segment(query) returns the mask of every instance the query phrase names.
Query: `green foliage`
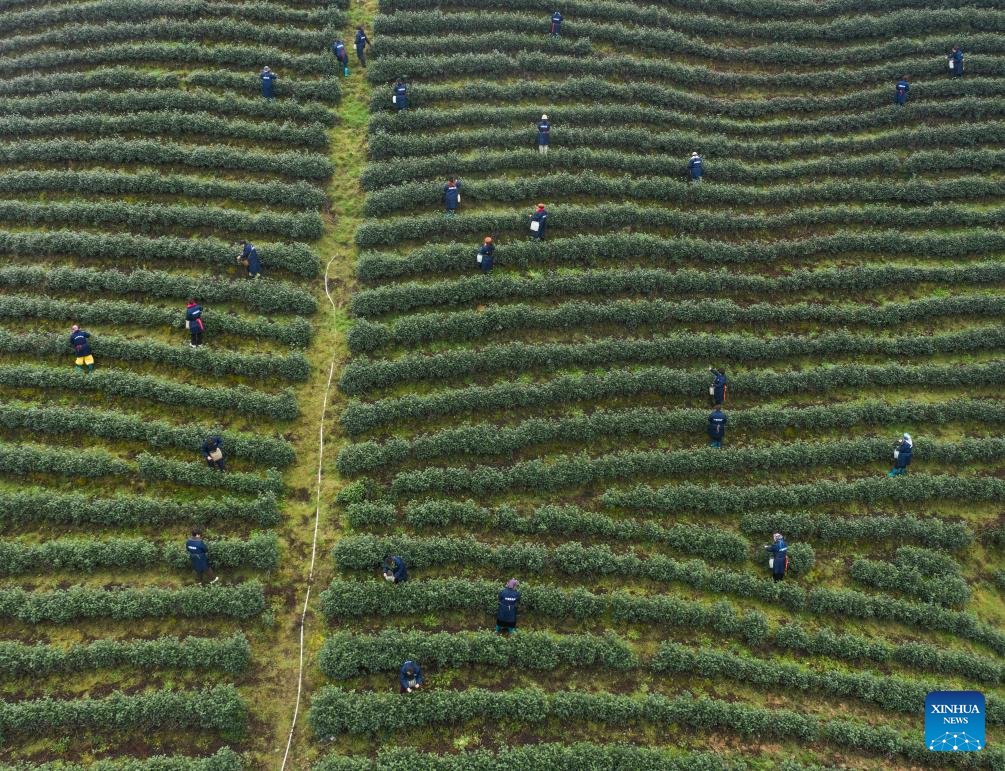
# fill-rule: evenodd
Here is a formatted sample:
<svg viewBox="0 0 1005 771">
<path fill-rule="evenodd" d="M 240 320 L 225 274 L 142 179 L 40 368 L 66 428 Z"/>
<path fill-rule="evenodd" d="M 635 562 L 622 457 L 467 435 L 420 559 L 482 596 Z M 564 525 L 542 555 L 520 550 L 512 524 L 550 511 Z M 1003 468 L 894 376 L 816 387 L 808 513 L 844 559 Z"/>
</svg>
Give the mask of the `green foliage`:
<svg viewBox="0 0 1005 771">
<path fill-rule="evenodd" d="M 182 639 L 171 636 L 152 639 L 120 640 L 98 640 L 86 644 L 63 647 L 41 643 L 29 644 L 13 641 L 0 641 L 0 670 L 10 677 L 66 675 L 73 673 L 126 667 L 142 669 L 216 670 L 238 676 L 247 670 L 251 659 L 251 646 L 243 633 L 236 632 L 227 638 L 213 638 L 189 636 Z"/>
<path fill-rule="evenodd" d="M 248 719 L 248 706 L 233 685 L 220 685 L 198 691 L 177 691 L 169 689 L 136 695 L 127 695 L 117 692 L 108 697 L 97 699 L 87 697 L 75 700 L 45 698 L 12 702 L 0 702 L 0 731 L 6 736 L 31 732 L 44 735 L 53 731 L 166 730 L 200 727 L 238 738 L 244 735 Z"/>
<path fill-rule="evenodd" d="M 546 671 L 562 667 L 600 667 L 617 670 L 629 670 L 639 667 L 638 657 L 626 642 L 613 633 L 603 635 L 558 635 L 542 632 L 522 632 L 511 640 L 490 631 L 456 633 L 428 633 L 411 631 L 386 630 L 374 635 L 339 633 L 328 636 L 317 658 L 322 672 L 331 679 L 349 679 L 368 673 L 397 671 L 404 660 L 411 659 L 422 662 L 423 666 L 456 667 L 478 664 Z"/>
<path fill-rule="evenodd" d="M 133 164 L 189 167 L 205 171 L 227 170 L 260 173 L 271 173 L 296 179 L 322 181 L 332 176 L 331 162 L 321 154 L 300 151 L 266 152 L 223 145 L 192 145 L 143 139 L 129 139 L 117 138 L 84 140 L 68 139 L 36 139 L 0 144 L 0 161 L 8 164 L 25 163 L 101 162 L 116 164 Z"/>
<path fill-rule="evenodd" d="M 0 385 L 7 388 L 88 391 L 100 392 L 106 395 L 136 399 L 162 404 L 266 416 L 279 420 L 291 420 L 299 413 L 293 391 L 287 390 L 272 395 L 242 385 L 233 387 L 207 387 L 181 384 L 162 378 L 119 371 L 99 369 L 89 375 L 66 368 L 57 368 L 29 365 L 0 366 Z"/>
<path fill-rule="evenodd" d="M 268 469 L 264 478 L 254 474 L 229 471 L 224 473 L 217 470 L 208 468 L 206 464 L 199 462 L 189 463 L 172 460 L 143 452 L 136 457 L 137 469 L 140 477 L 148 481 L 170 481 L 178 484 L 219 488 L 244 495 L 258 495 L 283 492 L 283 484 L 281 474 L 274 469 Z"/>
<path fill-rule="evenodd" d="M 84 765 L 59 761 L 54 763 L 5 765 L 0 767 L 0 771 L 242 771 L 244 765 L 239 755 L 228 747 L 223 747 L 211 756 L 197 757 L 156 755 L 145 759 L 125 758 L 110 760 L 98 760 Z"/>
<path fill-rule="evenodd" d="M 49 257 L 54 255 L 122 262 L 160 263 L 166 260 L 179 260 L 220 265 L 236 265 L 237 245 L 220 240 L 208 238 L 192 239 L 167 236 L 152 238 L 122 234 L 113 235 L 61 230 L 31 232 L 0 231 L 0 254 L 32 258 Z M 282 269 L 307 277 L 317 276 L 319 268 L 319 258 L 305 243 L 256 245 L 266 270 Z"/>
<path fill-rule="evenodd" d="M 258 615 L 265 607 L 264 587 L 258 580 L 250 580 L 234 586 L 192 586 L 173 590 L 157 588 L 125 589 L 96 589 L 78 585 L 56 591 L 29 591 L 19 588 L 0 588 L 0 617 L 14 619 L 27 624 L 66 623 L 82 619 L 106 618 L 118 621 L 161 617 L 197 618 L 213 616 L 247 619 Z"/>
<path fill-rule="evenodd" d="M 125 538 L 116 537 L 105 540 L 90 538 L 53 539 L 37 544 L 25 543 L 9 539 L 0 543 L 0 575 L 17 575 L 45 570 L 62 570 L 76 572 L 92 572 L 103 569 L 130 570 L 162 565 L 177 569 L 189 568 L 189 560 L 184 543 L 162 544 L 139 538 Z M 276 567 L 278 560 L 278 538 L 273 534 L 253 533 L 249 540 L 231 539 L 212 540 L 208 545 L 211 565 L 218 568 L 253 568 L 259 570 L 270 570 Z"/>
<path fill-rule="evenodd" d="M 388 423 L 491 410 L 499 412 L 518 407 L 526 408 L 642 395 L 667 396 L 692 396 L 707 393 L 708 372 L 648 366 L 631 370 L 613 370 L 603 374 L 567 375 L 536 383 L 509 381 L 492 385 L 442 390 L 428 395 L 410 395 L 371 402 L 351 401 L 339 418 L 348 434 L 356 435 Z M 978 387 L 1005 383 L 1005 365 L 996 362 L 963 367 L 928 364 L 918 365 L 887 364 L 883 365 L 828 365 L 783 372 L 750 370 L 731 377 L 731 394 L 742 393 L 744 397 L 823 393 L 845 388 L 908 387 Z"/>
<path fill-rule="evenodd" d="M 930 602 L 951 606 L 963 606 L 970 598 L 971 592 L 968 584 L 959 573 L 959 567 L 948 554 L 939 554 L 918 549 L 898 550 L 896 559 L 893 563 L 882 560 L 857 559 L 851 564 L 850 575 L 854 580 L 871 587 L 888 591 L 897 591 Z"/>
</svg>

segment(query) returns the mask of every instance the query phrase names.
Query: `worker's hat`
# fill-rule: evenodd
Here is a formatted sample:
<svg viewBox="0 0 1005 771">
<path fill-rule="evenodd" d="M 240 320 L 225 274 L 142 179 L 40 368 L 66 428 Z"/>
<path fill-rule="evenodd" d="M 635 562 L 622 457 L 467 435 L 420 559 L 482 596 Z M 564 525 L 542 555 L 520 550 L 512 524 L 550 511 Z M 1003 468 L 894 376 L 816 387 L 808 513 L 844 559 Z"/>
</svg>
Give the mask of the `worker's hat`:
<svg viewBox="0 0 1005 771">
<path fill-rule="evenodd" d="M 71 331 L 76 332 L 74 331 L 79 331 L 80 327 L 78 325 L 74 325 L 71 327 Z"/>
<path fill-rule="evenodd" d="M 782 540 L 783 536 L 779 533 L 774 533 L 773 538 L 774 541 L 777 541 Z"/>
<path fill-rule="evenodd" d="M 485 243 L 490 243 L 494 240 L 490 237 L 486 237 L 484 240 Z"/>
<path fill-rule="evenodd" d="M 699 155 L 699 153 L 697 152 L 692 152 L 691 158 L 692 157 L 698 157 Z"/>
<path fill-rule="evenodd" d="M 542 119 L 548 119 L 548 118 L 547 114 L 542 114 Z"/>
</svg>

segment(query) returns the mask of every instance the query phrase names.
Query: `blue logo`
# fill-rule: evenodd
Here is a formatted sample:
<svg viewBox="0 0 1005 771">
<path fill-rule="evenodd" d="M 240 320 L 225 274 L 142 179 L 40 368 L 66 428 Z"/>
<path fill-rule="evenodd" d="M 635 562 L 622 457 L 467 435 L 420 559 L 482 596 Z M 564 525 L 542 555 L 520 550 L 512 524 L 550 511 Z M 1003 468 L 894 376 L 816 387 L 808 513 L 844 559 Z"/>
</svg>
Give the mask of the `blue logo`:
<svg viewBox="0 0 1005 771">
<path fill-rule="evenodd" d="M 985 696 L 977 691 L 935 691 L 927 694 L 925 708 L 925 742 L 930 751 L 980 751 L 985 745 Z"/>
</svg>

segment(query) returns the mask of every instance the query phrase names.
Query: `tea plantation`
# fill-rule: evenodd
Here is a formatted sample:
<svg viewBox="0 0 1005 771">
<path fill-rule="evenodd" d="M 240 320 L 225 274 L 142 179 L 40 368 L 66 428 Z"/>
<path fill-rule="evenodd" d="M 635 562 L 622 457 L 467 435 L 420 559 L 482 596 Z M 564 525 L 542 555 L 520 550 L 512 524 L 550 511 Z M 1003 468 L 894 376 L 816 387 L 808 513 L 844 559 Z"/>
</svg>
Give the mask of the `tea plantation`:
<svg viewBox="0 0 1005 771">
<path fill-rule="evenodd" d="M 1005 4 L 906 0 L 340 0 L 0 0 L 0 770 L 203 771 L 494 771 L 1005 768 L 1005 476 L 1005 327 Z M 978 752 L 929 752 L 924 741 L 924 698 L 933 690 L 980 690 L 986 697 L 987 746 Z M 198 583 L 185 547 L 193 529 L 202 531 L 216 583 Z M 519 580 L 516 631 L 497 626 L 500 590 Z M 203 306 L 204 344 L 191 346 L 185 306 Z M 787 572 L 774 576 L 768 562 L 775 533 L 787 543 Z M 401 557 L 409 580 L 393 584 L 381 575 L 387 556 Z M 226 470 L 207 465 L 203 442 L 220 436 Z M 86 330 L 95 367 L 70 343 L 71 324 Z M 423 688 L 403 692 L 407 660 L 421 666 Z M 364 69 L 353 47 L 358 25 L 371 40 Z M 254 242 L 261 266 L 242 264 L 240 241 Z M 715 402 L 726 419 L 724 437 L 708 432 Z M 346 41 L 348 76 L 329 49 L 336 38 Z M 946 66 L 954 45 L 965 52 L 962 78 Z M 279 76 L 266 99 L 263 67 Z M 456 213 L 446 185 L 459 179 Z"/>
</svg>

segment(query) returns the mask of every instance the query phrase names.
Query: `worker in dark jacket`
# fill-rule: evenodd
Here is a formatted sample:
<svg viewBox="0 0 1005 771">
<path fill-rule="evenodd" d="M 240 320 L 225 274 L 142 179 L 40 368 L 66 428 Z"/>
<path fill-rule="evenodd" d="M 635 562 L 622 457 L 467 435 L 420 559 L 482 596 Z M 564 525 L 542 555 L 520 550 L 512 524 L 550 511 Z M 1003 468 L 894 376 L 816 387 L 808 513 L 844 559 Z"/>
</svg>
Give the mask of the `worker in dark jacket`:
<svg viewBox="0 0 1005 771">
<path fill-rule="evenodd" d="M 688 162 L 688 170 L 690 181 L 694 183 L 701 183 L 703 172 L 703 159 L 697 152 L 693 152 Z"/>
<path fill-rule="evenodd" d="M 460 195 L 461 183 L 454 177 L 450 177 L 447 184 L 444 187 L 444 201 L 447 215 L 452 215 L 456 213 L 460 202 Z"/>
<path fill-rule="evenodd" d="M 550 137 L 550 123 L 547 115 L 543 114 L 540 121 L 537 124 L 537 143 L 540 154 L 547 154 L 549 149 Z"/>
<path fill-rule="evenodd" d="M 893 477 L 906 474 L 907 468 L 911 463 L 913 452 L 913 441 L 909 433 L 904 433 L 901 439 L 899 439 L 894 449 L 894 468 L 888 474 L 889 477 Z"/>
<path fill-rule="evenodd" d="M 196 530 L 191 533 L 191 537 L 186 541 L 186 549 L 189 556 L 191 565 L 198 581 L 201 584 L 205 584 L 208 577 L 210 583 L 216 583 L 219 579 L 215 577 L 211 568 L 208 562 L 208 551 L 203 539 L 200 531 Z"/>
<path fill-rule="evenodd" d="M 956 45 L 952 49 L 948 57 L 949 78 L 959 78 L 963 76 L 964 68 L 963 52 L 960 46 Z"/>
<path fill-rule="evenodd" d="M 202 314 L 203 309 L 194 298 L 189 300 L 186 306 L 185 317 L 185 327 L 189 330 L 191 339 L 190 346 L 194 348 L 200 347 L 203 341 L 204 325 Z"/>
<path fill-rule="evenodd" d="M 366 68 L 366 48 L 371 44 L 362 26 L 356 27 L 355 40 L 355 48 L 361 67 Z"/>
<path fill-rule="evenodd" d="M 560 37 L 561 33 L 561 27 L 563 19 L 562 14 L 557 10 L 551 15 L 550 35 L 556 37 Z"/>
<path fill-rule="evenodd" d="M 241 240 L 240 244 L 243 250 L 237 258 L 238 262 L 242 263 L 246 267 L 249 278 L 258 279 L 262 276 L 259 257 L 255 246 L 250 242 Z"/>
<path fill-rule="evenodd" d="M 385 579 L 395 584 L 405 582 L 408 578 L 407 569 L 404 560 L 399 556 L 389 556 L 385 558 L 383 575 Z"/>
<path fill-rule="evenodd" d="M 530 225 L 531 237 L 535 239 L 543 239 L 545 235 L 548 214 L 543 203 L 539 203 L 535 211 L 529 215 L 530 219 Z"/>
<path fill-rule="evenodd" d="M 71 334 L 69 343 L 75 354 L 75 369 L 83 373 L 86 365 L 86 373 L 91 374 L 94 369 L 94 360 L 89 342 L 90 334 L 82 329 L 77 325 L 71 326 Z"/>
<path fill-rule="evenodd" d="M 708 423 L 708 433 L 710 440 L 710 446 L 714 448 L 721 448 L 725 433 L 727 417 L 721 409 L 721 406 L 717 406 L 709 416 Z"/>
<path fill-rule="evenodd" d="M 393 103 L 396 111 L 406 111 L 408 108 L 408 91 L 407 86 L 400 77 L 394 85 Z"/>
<path fill-rule="evenodd" d="M 400 693 L 411 693 L 424 685 L 424 678 L 421 669 L 417 663 L 411 660 L 406 660 L 401 667 L 399 676 L 400 686 Z"/>
<path fill-rule="evenodd" d="M 265 66 L 259 76 L 262 84 L 262 96 L 268 99 L 274 99 L 274 83 L 279 77 L 266 66 Z"/>
<path fill-rule="evenodd" d="M 506 583 L 505 587 L 499 594 L 496 629 L 496 633 L 508 634 L 516 630 L 517 619 L 517 606 L 520 600 L 520 593 L 517 589 L 519 582 L 514 577 Z"/>
<path fill-rule="evenodd" d="M 331 51 L 339 63 L 342 69 L 343 76 L 348 78 L 349 72 L 349 58 L 343 39 L 336 39 L 331 45 Z"/>
<path fill-rule="evenodd" d="M 783 537 L 780 533 L 773 534 L 773 543 L 769 545 L 764 545 L 765 550 L 772 554 L 770 561 L 770 565 L 774 582 L 783 580 L 788 566 L 787 545 Z"/>
<path fill-rule="evenodd" d="M 225 462 L 222 447 L 222 440 L 220 436 L 210 436 L 206 438 L 201 446 L 201 452 L 209 468 L 221 471 L 225 471 Z"/>
<path fill-rule="evenodd" d="M 492 237 L 486 237 L 477 255 L 477 262 L 482 273 L 487 273 L 491 272 L 493 264 L 493 258 L 495 247 Z"/>
<path fill-rule="evenodd" d="M 895 98 L 896 104 L 903 107 L 906 103 L 909 87 L 909 83 L 906 75 L 902 75 L 896 84 L 895 93 Z"/>
<path fill-rule="evenodd" d="M 725 402 L 727 386 L 729 382 L 724 369 L 717 369 L 710 366 L 709 372 L 713 374 L 713 381 L 709 388 L 710 399 L 713 406 L 720 406 Z"/>
</svg>

